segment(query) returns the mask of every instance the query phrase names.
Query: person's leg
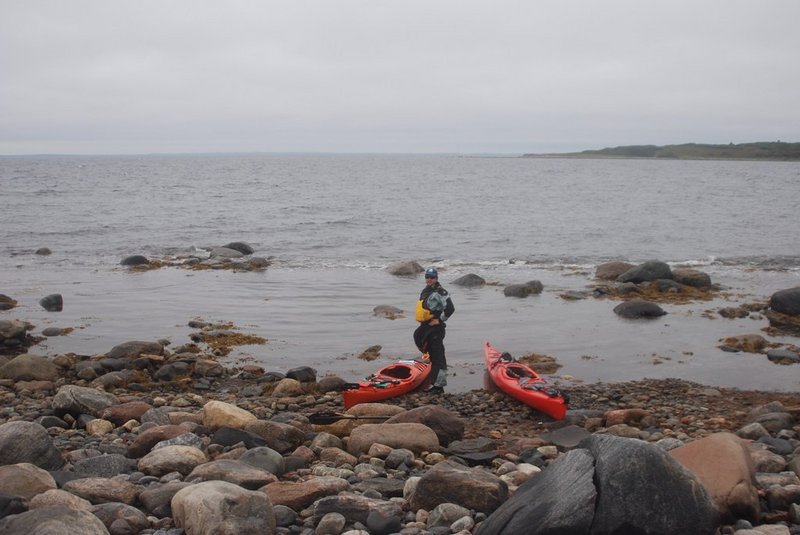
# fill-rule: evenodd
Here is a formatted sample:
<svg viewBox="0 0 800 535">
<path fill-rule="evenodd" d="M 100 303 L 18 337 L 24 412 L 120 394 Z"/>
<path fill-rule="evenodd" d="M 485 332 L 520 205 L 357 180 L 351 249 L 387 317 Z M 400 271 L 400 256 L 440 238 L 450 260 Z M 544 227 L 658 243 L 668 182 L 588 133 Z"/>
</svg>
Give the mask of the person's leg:
<svg viewBox="0 0 800 535">
<path fill-rule="evenodd" d="M 444 388 L 447 384 L 447 365 L 445 357 L 445 350 L 443 342 L 443 338 L 444 332 L 431 336 L 428 343 L 428 351 L 432 366 L 430 374 L 433 387 Z"/>
</svg>

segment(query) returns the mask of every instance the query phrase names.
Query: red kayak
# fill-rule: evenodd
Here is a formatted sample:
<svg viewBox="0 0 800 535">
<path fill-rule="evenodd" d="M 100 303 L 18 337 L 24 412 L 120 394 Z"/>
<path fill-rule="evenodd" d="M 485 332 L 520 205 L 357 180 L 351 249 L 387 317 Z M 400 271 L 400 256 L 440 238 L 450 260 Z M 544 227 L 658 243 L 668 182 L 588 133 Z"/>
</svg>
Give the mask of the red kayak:
<svg viewBox="0 0 800 535">
<path fill-rule="evenodd" d="M 558 420 L 564 419 L 567 409 L 567 403 L 566 396 L 555 387 L 550 385 L 533 370 L 529 367 L 517 361 L 509 353 L 500 353 L 486 341 L 484 345 L 486 366 L 492 380 L 497 387 L 510 396 Z"/>
<path fill-rule="evenodd" d="M 350 389 L 342 390 L 345 408 L 349 408 L 359 403 L 376 402 L 402 395 L 413 391 L 424 382 L 431 370 L 431 366 L 428 356 L 425 354 L 418 358 L 398 361 L 382 368 L 362 381 L 352 384 Z"/>
</svg>

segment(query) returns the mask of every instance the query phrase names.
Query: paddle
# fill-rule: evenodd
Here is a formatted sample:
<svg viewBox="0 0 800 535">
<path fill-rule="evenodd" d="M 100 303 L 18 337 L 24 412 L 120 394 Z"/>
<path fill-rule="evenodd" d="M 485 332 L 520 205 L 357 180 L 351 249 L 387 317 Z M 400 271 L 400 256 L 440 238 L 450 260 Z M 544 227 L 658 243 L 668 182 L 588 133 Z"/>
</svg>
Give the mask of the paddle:
<svg viewBox="0 0 800 535">
<path fill-rule="evenodd" d="M 351 415 L 332 412 L 317 412 L 319 413 L 314 413 L 308 416 L 309 422 L 316 425 L 326 425 L 334 423 L 344 419 L 378 419 L 385 420 L 391 417 L 389 416 L 365 416 Z"/>
</svg>

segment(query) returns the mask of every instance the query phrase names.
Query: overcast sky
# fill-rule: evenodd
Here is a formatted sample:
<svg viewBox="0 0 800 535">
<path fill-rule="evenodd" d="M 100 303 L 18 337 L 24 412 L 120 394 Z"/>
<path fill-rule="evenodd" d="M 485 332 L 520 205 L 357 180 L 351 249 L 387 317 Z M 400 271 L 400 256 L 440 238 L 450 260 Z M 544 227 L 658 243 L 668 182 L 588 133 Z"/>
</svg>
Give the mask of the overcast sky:
<svg viewBox="0 0 800 535">
<path fill-rule="evenodd" d="M 72 1 L 4 0 L 0 9 L 0 154 L 63 153 L 242 152 L 411 152 L 510 153 L 570 151 L 631 144 L 720 143 L 758 141 L 800 141 L 800 1 L 796 0 L 586 0 L 463 1 L 297 0 Z"/>
</svg>

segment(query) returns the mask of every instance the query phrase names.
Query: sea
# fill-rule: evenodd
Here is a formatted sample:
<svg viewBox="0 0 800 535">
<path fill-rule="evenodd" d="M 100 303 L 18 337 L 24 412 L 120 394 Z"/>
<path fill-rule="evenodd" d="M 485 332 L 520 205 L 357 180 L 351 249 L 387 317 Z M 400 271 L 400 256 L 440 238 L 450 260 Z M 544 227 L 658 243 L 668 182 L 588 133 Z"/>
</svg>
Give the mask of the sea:
<svg viewBox="0 0 800 535">
<path fill-rule="evenodd" d="M 424 283 L 422 276 L 398 277 L 385 270 L 392 263 L 408 260 L 436 267 L 457 308 L 448 325 L 446 341 L 450 392 L 483 387 L 483 342 L 519 357 L 533 353 L 554 357 L 561 366 L 549 379 L 563 387 L 578 383 L 611 383 L 649 378 L 682 378 L 713 386 L 780 391 L 800 389 L 800 367 L 772 364 L 764 354 L 728 353 L 718 347 L 724 337 L 756 333 L 783 347 L 800 344 L 800 338 L 765 334 L 767 320 L 758 313 L 738 320 L 720 317 L 719 308 L 765 301 L 778 290 L 800 285 L 800 162 L 529 158 L 516 156 L 474 155 L 205 154 L 197 155 L 62 156 L 2 156 L 0 164 L 0 291 L 20 303 L 0 317 L 29 321 L 35 335 L 48 327 L 71 328 L 70 334 L 46 338 L 29 352 L 50 357 L 59 353 L 102 354 L 123 341 L 167 339 L 174 347 L 190 342 L 192 320 L 232 324 L 238 332 L 264 337 L 268 343 L 238 347 L 221 361 L 232 367 L 253 363 L 281 373 L 303 365 L 353 382 L 394 360 L 415 357 L 413 308 Z M 596 265 L 615 259 L 636 263 L 653 260 L 704 271 L 725 290 L 715 301 L 661 305 L 668 314 L 653 320 L 624 320 L 612 312 L 617 302 L 607 299 L 564 300 L 564 291 L 591 289 Z M 210 248 L 238 240 L 273 262 L 264 272 L 193 271 L 171 267 L 136 273 L 119 264 L 127 256 L 207 255 Z M 545 291 L 526 299 L 504 297 L 503 285 L 540 280 Z M 63 295 L 63 311 L 46 312 L 38 301 L 53 292 Z M 478 274 L 489 283 L 476 289 L 450 284 L 464 274 Z M 406 312 L 395 320 L 374 315 L 374 307 L 390 305 Z M 372 362 L 358 358 L 366 348 L 381 345 L 380 357 Z M 42 246 L 53 251 L 48 255 L 34 254 Z"/>
</svg>

